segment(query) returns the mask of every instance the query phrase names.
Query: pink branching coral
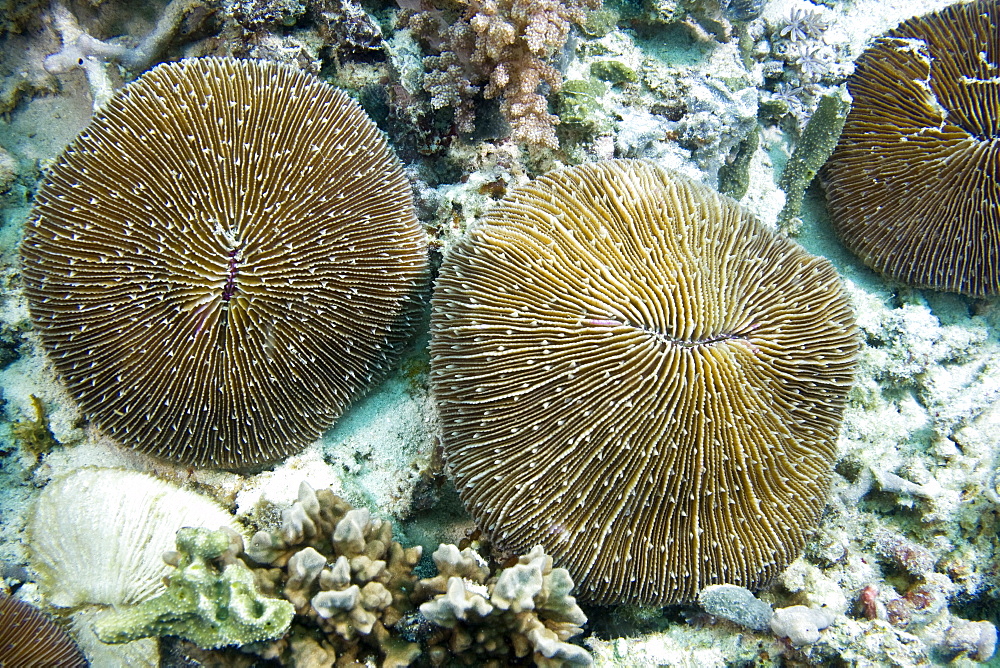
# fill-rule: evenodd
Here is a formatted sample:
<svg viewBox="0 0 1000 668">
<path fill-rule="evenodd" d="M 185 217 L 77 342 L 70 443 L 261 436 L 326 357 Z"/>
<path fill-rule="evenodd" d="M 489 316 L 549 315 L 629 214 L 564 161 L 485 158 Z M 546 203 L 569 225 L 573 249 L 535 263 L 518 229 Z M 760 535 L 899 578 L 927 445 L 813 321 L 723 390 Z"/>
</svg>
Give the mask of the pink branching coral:
<svg viewBox="0 0 1000 668">
<path fill-rule="evenodd" d="M 437 52 L 423 60 L 427 71 L 423 88 L 431 94 L 431 105 L 436 109 L 454 107 L 456 128 L 461 132 L 472 132 L 475 121 L 474 96 L 480 92 L 487 99 L 499 99 L 501 111 L 511 127 L 511 135 L 514 140 L 532 146 L 559 148 L 554 128 L 559 119 L 548 112 L 545 93 L 559 91 L 563 76 L 552 64 L 553 59 L 565 45 L 571 24 L 583 22 L 585 8 L 596 9 L 602 0 L 473 0 L 462 15 L 449 23 L 441 10 L 419 11 L 410 20 L 410 25 L 428 48 Z"/>
</svg>

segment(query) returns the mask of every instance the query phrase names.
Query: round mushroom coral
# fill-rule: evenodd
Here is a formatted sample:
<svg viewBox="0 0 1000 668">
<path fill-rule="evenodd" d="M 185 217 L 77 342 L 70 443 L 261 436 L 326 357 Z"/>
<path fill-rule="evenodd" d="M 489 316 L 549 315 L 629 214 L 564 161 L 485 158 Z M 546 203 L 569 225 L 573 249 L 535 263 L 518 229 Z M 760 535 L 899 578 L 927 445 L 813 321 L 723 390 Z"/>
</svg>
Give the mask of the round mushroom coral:
<svg viewBox="0 0 1000 668">
<path fill-rule="evenodd" d="M 195 466 L 241 468 L 277 460 L 315 440 L 391 363 L 406 335 L 427 276 L 426 241 L 414 215 L 411 189 L 379 130 L 347 95 L 292 67 L 257 61 L 198 59 L 157 66 L 121 91 L 66 150 L 45 178 L 20 251 L 31 316 L 59 375 L 90 418 L 119 441 L 156 456 Z"/>
<path fill-rule="evenodd" d="M 727 197 L 643 161 L 614 160 L 557 171 L 512 192 L 446 255 L 433 299 L 432 380 L 442 423 L 444 453 L 464 504 L 502 552 L 522 554 L 538 543 L 571 573 L 581 598 L 596 603 L 634 602 L 657 605 L 693 601 L 702 586 L 724 582 L 759 589 L 799 553 L 825 502 L 841 414 L 852 379 L 858 342 L 852 309 L 831 263 L 770 232 Z"/>
<path fill-rule="evenodd" d="M 1000 14 L 996 0 L 955 4 L 939 12 L 908 20 L 879 39 L 857 60 L 857 68 L 847 84 L 854 101 L 838 145 L 823 172 L 833 225 L 846 246 L 877 272 L 907 284 L 981 297 L 1000 293 Z"/>
</svg>

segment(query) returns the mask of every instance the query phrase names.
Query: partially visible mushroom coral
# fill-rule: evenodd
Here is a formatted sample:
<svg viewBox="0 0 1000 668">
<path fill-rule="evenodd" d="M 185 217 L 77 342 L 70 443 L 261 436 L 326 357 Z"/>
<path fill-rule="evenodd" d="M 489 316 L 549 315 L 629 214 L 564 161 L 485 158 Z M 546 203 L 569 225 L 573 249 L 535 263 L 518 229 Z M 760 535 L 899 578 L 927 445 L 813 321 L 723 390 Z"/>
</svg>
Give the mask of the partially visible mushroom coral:
<svg viewBox="0 0 1000 668">
<path fill-rule="evenodd" d="M 88 663 L 74 641 L 62 629 L 31 605 L 0 592 L 0 666 L 15 668 L 21 667 L 48 666 L 62 668 L 84 668 Z"/>
<path fill-rule="evenodd" d="M 847 247 L 877 272 L 907 284 L 980 297 L 1000 294 L 1000 77 L 1000 4 L 995 0 L 982 0 L 954 5 L 928 15 L 907 20 L 880 38 L 861 56 L 847 86 L 854 100 L 838 146 L 822 172 L 834 228 Z"/>
</svg>

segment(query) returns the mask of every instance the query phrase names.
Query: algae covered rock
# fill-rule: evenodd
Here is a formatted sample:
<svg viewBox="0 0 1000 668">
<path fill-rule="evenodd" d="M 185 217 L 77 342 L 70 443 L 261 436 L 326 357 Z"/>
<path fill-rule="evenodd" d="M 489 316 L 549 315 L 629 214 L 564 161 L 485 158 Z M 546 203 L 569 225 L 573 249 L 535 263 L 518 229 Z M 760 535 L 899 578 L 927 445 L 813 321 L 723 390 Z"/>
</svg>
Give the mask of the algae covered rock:
<svg viewBox="0 0 1000 668">
<path fill-rule="evenodd" d="M 224 529 L 214 531 L 203 528 L 181 528 L 176 535 L 177 552 L 165 554 L 165 560 L 177 569 L 167 577 L 167 587 L 164 593 L 137 606 L 107 616 L 97 621 L 96 634 L 105 643 L 120 643 L 146 637 L 171 635 L 181 637 L 207 649 L 272 640 L 283 635 L 291 622 L 295 610 L 289 602 L 263 596 L 256 587 L 253 572 L 236 557 L 242 550 L 242 540 L 238 534 Z"/>
</svg>

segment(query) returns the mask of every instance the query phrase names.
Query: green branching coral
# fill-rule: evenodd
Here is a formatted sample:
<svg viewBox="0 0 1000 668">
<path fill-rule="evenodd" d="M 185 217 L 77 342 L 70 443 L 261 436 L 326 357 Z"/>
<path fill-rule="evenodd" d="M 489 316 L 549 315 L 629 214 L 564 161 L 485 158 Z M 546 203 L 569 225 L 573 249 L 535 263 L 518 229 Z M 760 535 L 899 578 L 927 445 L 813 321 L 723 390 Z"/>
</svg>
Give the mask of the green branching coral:
<svg viewBox="0 0 1000 668">
<path fill-rule="evenodd" d="M 570 593 L 574 585 L 567 570 L 552 567 L 552 560 L 539 545 L 520 558 L 517 563 L 489 578 L 489 570 L 476 553 L 468 548 L 460 552 L 454 545 L 441 545 L 432 557 L 439 570 L 438 577 L 420 580 L 418 594 L 435 593 L 433 599 L 420 605 L 420 612 L 428 620 L 443 629 L 429 638 L 431 663 L 441 666 L 449 660 L 466 665 L 505 665 L 512 660 L 530 656 L 537 667 L 592 666 L 592 658 L 585 648 L 569 643 L 569 639 L 581 633 L 587 618 Z"/>
<path fill-rule="evenodd" d="M 281 637 L 289 626 L 294 612 L 293 606 L 287 602 L 262 596 L 255 585 L 254 575 L 237 556 L 242 550 L 242 539 L 236 533 L 226 529 L 182 528 L 177 533 L 177 552 L 169 553 L 163 558 L 177 570 L 167 577 L 167 592 L 132 608 L 119 611 L 103 618 L 96 624 L 96 634 L 105 643 L 122 643 L 140 638 L 172 635 L 186 639 L 206 649 L 265 641 Z"/>
</svg>

